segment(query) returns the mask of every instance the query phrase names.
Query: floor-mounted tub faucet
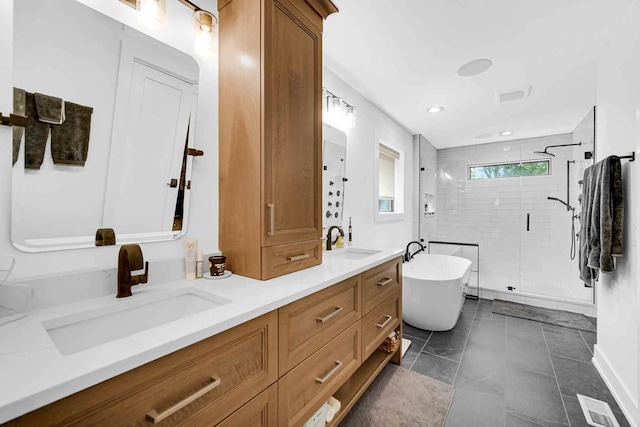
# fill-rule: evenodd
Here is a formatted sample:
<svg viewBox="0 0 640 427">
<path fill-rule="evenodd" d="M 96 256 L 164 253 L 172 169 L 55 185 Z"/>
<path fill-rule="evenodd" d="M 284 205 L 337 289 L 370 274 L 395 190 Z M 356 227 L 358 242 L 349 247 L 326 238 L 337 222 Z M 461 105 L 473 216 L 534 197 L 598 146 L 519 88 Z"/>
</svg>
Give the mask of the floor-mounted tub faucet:
<svg viewBox="0 0 640 427">
<path fill-rule="evenodd" d="M 140 284 L 147 283 L 148 277 L 148 261 L 145 264 L 140 246 L 136 244 L 128 244 L 121 247 L 119 252 L 118 263 L 118 275 L 117 298 L 128 297 L 132 295 L 131 287 Z M 145 270 L 144 274 L 132 276 L 132 271 L 141 270 L 144 265 Z"/>
<path fill-rule="evenodd" d="M 426 250 L 426 248 L 421 242 L 417 241 L 412 241 L 407 245 L 405 253 L 403 257 L 403 262 L 408 262 L 418 253 Z M 412 255 L 410 252 L 410 248 L 413 243 L 420 245 L 420 249 L 415 252 Z"/>
</svg>

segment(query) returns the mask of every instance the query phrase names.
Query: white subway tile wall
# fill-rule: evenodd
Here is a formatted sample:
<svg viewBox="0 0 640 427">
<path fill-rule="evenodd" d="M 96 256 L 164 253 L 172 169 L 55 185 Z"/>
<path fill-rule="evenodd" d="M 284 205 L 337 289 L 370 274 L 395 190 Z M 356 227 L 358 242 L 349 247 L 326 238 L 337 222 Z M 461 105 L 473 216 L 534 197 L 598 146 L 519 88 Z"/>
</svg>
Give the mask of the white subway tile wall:
<svg viewBox="0 0 640 427">
<path fill-rule="evenodd" d="M 439 150 L 437 154 L 437 182 L 436 215 L 438 239 L 427 238 L 423 233 L 424 240 L 441 240 L 480 243 L 480 281 L 482 287 L 504 291 L 511 285 L 519 293 L 587 303 L 592 301 L 592 289 L 585 287 L 578 277 L 577 260 L 570 260 L 571 233 L 571 214 L 562 204 L 547 199 L 548 195 L 566 201 L 567 160 L 578 160 L 582 153 L 569 147 L 550 149 L 556 156 L 551 159 L 551 175 L 477 180 L 468 180 L 468 166 L 473 165 L 548 158 L 533 151 L 543 151 L 545 146 L 572 143 L 572 134 L 552 136 Z M 576 204 L 577 194 L 581 191 L 576 178 L 581 177 L 583 162 L 577 161 L 571 168 L 571 203 Z M 476 270 L 475 251 L 466 249 L 463 254 L 474 262 L 472 269 Z M 529 231 L 527 231 L 527 214 L 529 214 Z M 470 284 L 475 286 L 475 273 Z M 576 231 L 580 226 L 576 220 Z"/>
</svg>

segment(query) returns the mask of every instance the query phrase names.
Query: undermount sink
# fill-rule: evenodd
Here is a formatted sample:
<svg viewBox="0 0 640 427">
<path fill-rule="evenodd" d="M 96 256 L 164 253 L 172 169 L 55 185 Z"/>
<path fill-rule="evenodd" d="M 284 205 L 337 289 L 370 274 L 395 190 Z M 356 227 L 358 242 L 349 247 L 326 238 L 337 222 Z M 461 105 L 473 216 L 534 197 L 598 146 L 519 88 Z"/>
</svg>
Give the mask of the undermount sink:
<svg viewBox="0 0 640 427">
<path fill-rule="evenodd" d="M 333 249 L 332 251 L 334 256 L 344 259 L 353 260 L 357 260 L 362 259 L 382 252 L 378 250 L 373 250 L 357 248 L 343 248 L 341 249 Z"/>
<path fill-rule="evenodd" d="M 131 297 L 102 309 L 81 312 L 48 320 L 43 322 L 44 327 L 62 355 L 68 355 L 116 340 L 208 310 L 215 308 L 231 301 L 195 288 L 186 288 L 177 291 L 160 294 L 138 295 L 138 299 Z"/>
</svg>

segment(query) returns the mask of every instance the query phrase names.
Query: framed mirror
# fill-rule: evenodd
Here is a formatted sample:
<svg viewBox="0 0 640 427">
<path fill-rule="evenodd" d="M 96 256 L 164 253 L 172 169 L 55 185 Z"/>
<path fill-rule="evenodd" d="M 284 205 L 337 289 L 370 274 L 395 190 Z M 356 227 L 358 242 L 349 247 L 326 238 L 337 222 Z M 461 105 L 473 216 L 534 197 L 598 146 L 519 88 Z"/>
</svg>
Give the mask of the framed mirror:
<svg viewBox="0 0 640 427">
<path fill-rule="evenodd" d="M 117 244 L 173 240 L 183 236 L 187 229 L 192 155 L 201 153 L 193 150 L 199 68 L 194 58 L 135 30 L 74 0 L 21 0 L 14 2 L 14 113 L 22 113 L 29 118 L 26 128 L 14 127 L 12 185 L 12 211 L 11 232 L 13 245 L 24 251 L 34 252 L 95 247 L 96 229 L 109 228 L 115 231 Z"/>
</svg>

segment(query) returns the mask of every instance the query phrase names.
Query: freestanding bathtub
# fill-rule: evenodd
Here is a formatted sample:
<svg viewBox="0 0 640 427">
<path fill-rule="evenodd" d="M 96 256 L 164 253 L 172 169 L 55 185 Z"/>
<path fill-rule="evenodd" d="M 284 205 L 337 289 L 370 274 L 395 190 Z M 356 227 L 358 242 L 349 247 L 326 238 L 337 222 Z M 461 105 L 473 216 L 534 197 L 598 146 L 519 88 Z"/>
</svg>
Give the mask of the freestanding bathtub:
<svg viewBox="0 0 640 427">
<path fill-rule="evenodd" d="M 418 328 L 433 331 L 444 331 L 452 329 L 456 324 L 462 309 L 464 298 L 463 290 L 470 278 L 471 270 L 471 260 L 455 256 L 434 254 L 418 254 L 408 263 L 404 263 L 402 267 L 403 283 L 403 318 L 409 324 Z"/>
</svg>

